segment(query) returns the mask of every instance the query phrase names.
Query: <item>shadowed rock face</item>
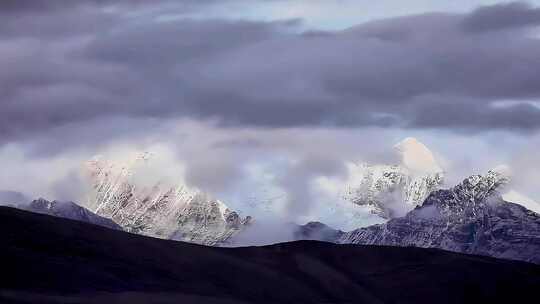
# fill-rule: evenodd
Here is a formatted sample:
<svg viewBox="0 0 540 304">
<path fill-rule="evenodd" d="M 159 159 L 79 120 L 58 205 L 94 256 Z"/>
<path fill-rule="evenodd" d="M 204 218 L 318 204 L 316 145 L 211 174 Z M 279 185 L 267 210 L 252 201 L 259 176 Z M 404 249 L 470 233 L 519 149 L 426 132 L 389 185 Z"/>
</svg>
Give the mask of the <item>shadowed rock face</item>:
<svg viewBox="0 0 540 304">
<path fill-rule="evenodd" d="M 316 240 L 330 242 L 335 242 L 335 240 L 340 238 L 344 233 L 343 231 L 332 228 L 322 223 L 318 222 L 310 222 L 304 225 L 299 225 L 295 227 L 293 234 L 294 240 Z"/>
<path fill-rule="evenodd" d="M 146 303 L 153 301 L 159 303 L 485 303 L 507 301 L 511 303 L 524 302 L 540 285 L 540 266 L 521 262 L 460 254 L 431 249 L 373 246 L 341 245 L 312 241 L 303 241 L 262 247 L 228 248 L 210 247 L 145 237 L 75 221 L 0 206 L 0 265 L 2 272 L 0 279 L 0 302 L 34 303 L 38 302 L 59 303 Z"/>
<path fill-rule="evenodd" d="M 426 199 L 421 207 L 417 207 L 402 218 L 393 219 L 386 223 L 355 230 L 344 234 L 336 241 L 340 243 L 369 244 L 400 246 L 431 247 L 465 253 L 484 255 L 502 258 L 521 260 L 540 264 L 540 216 L 536 213 L 516 204 L 510 203 L 503 200 L 497 191 L 498 187 L 506 182 L 506 178 L 500 173 L 490 171 L 485 176 L 475 175 L 466 179 L 460 184 L 449 190 L 439 190 L 434 192 Z"/>
<path fill-rule="evenodd" d="M 39 213 L 60 217 L 80 221 L 113 229 L 122 230 L 121 227 L 111 220 L 97 215 L 86 209 L 72 202 L 49 201 L 42 198 L 35 200 L 26 205 L 18 205 L 18 208 L 29 211 Z"/>
</svg>

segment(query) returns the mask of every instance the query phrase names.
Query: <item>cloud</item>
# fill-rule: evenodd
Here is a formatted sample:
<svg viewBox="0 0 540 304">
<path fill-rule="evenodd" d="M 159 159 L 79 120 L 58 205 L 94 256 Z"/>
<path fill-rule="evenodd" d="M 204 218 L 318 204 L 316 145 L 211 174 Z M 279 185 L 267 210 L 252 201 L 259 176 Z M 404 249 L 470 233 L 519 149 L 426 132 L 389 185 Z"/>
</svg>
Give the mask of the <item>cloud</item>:
<svg viewBox="0 0 540 304">
<path fill-rule="evenodd" d="M 440 148 L 457 178 L 462 178 L 475 170 L 482 172 L 494 162 L 511 158 L 513 149 L 527 145 L 527 139 L 537 136 L 540 126 L 540 110 L 535 105 L 540 98 L 540 41 L 527 30 L 535 27 L 538 8 L 522 4 L 486 6 L 469 13 L 429 13 L 367 22 L 344 30 L 313 31 L 299 19 L 267 21 L 235 19 L 214 14 L 205 16 L 209 6 L 219 7 L 221 1 L 164 1 L 160 3 L 141 1 L 1 1 L 0 10 L 0 167 L 4 168 L 0 181 L 2 188 L 26 191 L 32 196 L 77 197 L 78 181 L 73 172 L 94 154 L 125 145 L 137 151 L 165 143 L 177 162 L 185 167 L 186 182 L 213 193 L 231 205 L 246 205 L 252 196 L 279 198 L 276 209 L 297 218 L 308 219 L 334 198 L 320 194 L 316 180 L 343 179 L 342 164 L 346 161 L 367 161 L 371 163 L 393 163 L 389 146 L 407 136 L 426 138 L 431 149 Z"/>
<path fill-rule="evenodd" d="M 25 27 L 5 28 L 4 39 L 0 40 L 2 109 L 0 128 L 3 143 L 37 135 L 49 129 L 110 118 L 174 120 L 184 118 L 217 120 L 224 126 L 270 127 L 274 128 L 311 126 L 334 127 L 374 126 L 388 128 L 434 129 L 483 131 L 497 129 L 521 132 L 538 130 L 540 126 L 540 109 L 516 103 L 503 109 L 490 106 L 502 100 L 535 100 L 540 98 L 538 67 L 540 60 L 540 41 L 521 31 L 504 32 L 483 30 L 481 35 L 470 27 L 500 28 L 486 21 L 492 16 L 521 14 L 534 15 L 538 9 L 520 3 L 485 7 L 467 14 L 427 14 L 380 20 L 359 25 L 343 31 L 329 31 L 322 35 L 303 33 L 295 20 L 271 22 L 180 18 L 164 21 L 145 4 L 138 9 L 150 12 L 129 18 L 116 11 L 105 13 L 95 7 L 104 3 L 99 2 L 63 7 L 56 20 L 42 20 L 58 24 L 49 29 L 57 35 L 52 38 L 46 25 L 29 35 Z M 75 16 L 88 25 L 65 27 Z M 517 27 L 500 21 L 508 31 Z M 519 27 L 534 25 L 527 21 Z M 30 16 L 26 8 L 21 16 Z"/>
<path fill-rule="evenodd" d="M 52 11 L 63 10 L 69 10 L 77 7 L 100 8 L 111 6 L 133 7 L 140 6 L 145 6 L 156 7 L 158 4 L 142 0 L 82 0 L 76 1 L 54 0 L 5 0 L 0 3 L 0 9 L 4 12 L 14 13 L 35 12 L 40 13 L 44 12 L 49 13 Z M 196 5 L 201 6 L 207 5 L 216 2 L 211 0 L 207 0 L 202 3 L 196 0 L 184 0 L 182 7 L 192 6 Z M 170 3 L 173 1 L 161 1 L 161 5 Z"/>
<path fill-rule="evenodd" d="M 0 190 L 0 206 L 3 205 L 16 205 L 28 203 L 30 200 L 22 193 L 14 191 L 4 191 Z"/>
<path fill-rule="evenodd" d="M 538 98 L 538 76 L 531 67 L 537 65 L 540 46 L 539 41 L 518 34 L 475 37 L 461 31 L 458 25 L 462 16 L 423 15 L 382 21 L 323 36 L 305 36 L 268 40 L 227 55 L 225 59 L 211 61 L 196 74 L 185 80 L 205 85 L 197 93 L 197 111 L 201 114 L 218 116 L 231 123 L 273 126 L 310 125 L 349 126 L 382 126 L 391 127 L 488 130 L 497 129 L 538 129 L 539 109 L 514 107 L 503 111 L 489 107 L 492 102 L 502 99 Z M 480 119 L 471 119 L 480 114 Z"/>
<path fill-rule="evenodd" d="M 509 2 L 511 3 L 506 3 L 488 6 L 484 6 L 477 9 L 464 19 L 463 25 L 466 30 L 473 32 L 479 32 L 501 30 L 515 28 L 521 28 L 533 25 L 540 25 L 540 9 L 532 7 L 531 5 L 525 2 Z"/>
<path fill-rule="evenodd" d="M 232 209 L 259 219 L 278 217 L 288 222 L 304 223 L 310 221 L 321 221 L 335 227 L 347 230 L 382 221 L 367 210 L 343 200 L 343 188 L 354 176 L 343 170 L 344 163 L 394 164 L 399 162 L 391 147 L 406 136 L 416 136 L 436 153 L 450 159 L 440 164 L 448 175 L 448 187 L 454 186 L 468 175 L 485 172 L 500 163 L 507 163 L 520 172 L 513 185 L 517 190 L 533 199 L 537 198 L 535 153 L 538 136 L 510 137 L 501 132 L 493 135 L 440 133 L 374 128 L 351 129 L 303 128 L 257 128 L 237 127 L 223 128 L 211 121 L 186 120 L 159 124 L 150 131 L 139 130 L 132 133 L 123 129 L 116 140 L 102 140 L 101 136 L 112 130 L 103 121 L 104 130 L 93 129 L 93 124 L 83 130 L 74 128 L 71 135 L 64 132 L 47 134 L 42 140 L 57 142 L 59 137 L 70 143 L 77 143 L 72 147 L 57 147 L 50 152 L 39 149 L 50 144 L 39 143 L 8 145 L 0 150 L 0 184 L 3 189 L 24 192 L 31 198 L 41 197 L 82 202 L 87 198 L 89 183 L 80 177 L 82 165 L 96 154 L 118 163 L 127 162 L 135 153 L 150 152 L 154 155 L 141 175 L 144 186 L 164 181 L 169 184 L 186 183 L 192 187 L 196 187 L 223 201 Z M 136 126 L 132 120 L 124 124 Z M 523 151 L 513 152 L 521 146 Z M 87 142 L 99 142 L 95 146 Z"/>
</svg>

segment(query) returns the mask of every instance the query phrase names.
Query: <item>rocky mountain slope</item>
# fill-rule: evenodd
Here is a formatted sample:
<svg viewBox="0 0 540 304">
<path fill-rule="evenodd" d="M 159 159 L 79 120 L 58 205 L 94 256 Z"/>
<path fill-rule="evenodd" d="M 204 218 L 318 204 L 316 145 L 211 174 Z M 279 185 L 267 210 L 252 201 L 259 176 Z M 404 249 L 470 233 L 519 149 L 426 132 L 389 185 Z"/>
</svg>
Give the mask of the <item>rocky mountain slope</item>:
<svg viewBox="0 0 540 304">
<path fill-rule="evenodd" d="M 378 165 L 360 164 L 354 169 L 359 177 L 356 182 L 347 186 L 345 193 L 345 199 L 355 204 L 371 206 L 375 214 L 387 219 L 401 216 L 423 202 L 428 195 L 442 185 L 444 177 L 443 171 L 427 147 L 414 138 L 407 138 L 394 147 L 402 159 L 400 165 Z"/>
<path fill-rule="evenodd" d="M 204 193 L 181 184 L 173 187 L 159 183 L 148 186 L 141 186 L 134 182 L 134 177 L 137 173 L 132 165 L 121 166 L 105 161 L 95 159 L 87 163 L 87 171 L 93 190 L 89 200 L 84 205 L 99 215 L 111 219 L 129 232 L 161 238 L 185 241 L 207 245 L 216 245 L 225 244 L 237 233 L 249 224 L 250 217 L 242 217 L 236 212 L 229 209 L 223 202 L 214 199 Z M 133 162 L 145 162 L 148 158 L 148 154 L 142 154 Z"/>
<path fill-rule="evenodd" d="M 122 230 L 122 228 L 111 220 L 97 215 L 87 209 L 72 202 L 50 201 L 40 198 L 41 199 L 34 200 L 27 204 L 21 204 L 13 205 L 13 207 L 24 210 L 68 219 L 80 221 L 113 229 Z"/>
<path fill-rule="evenodd" d="M 293 240 L 316 240 L 330 242 L 334 242 L 342 237 L 345 232 L 330 227 L 323 223 L 317 222 L 309 222 L 303 225 L 296 225 L 293 229 Z"/>
<path fill-rule="evenodd" d="M 519 205 L 507 202 L 503 200 L 497 188 L 506 183 L 507 179 L 503 174 L 495 171 L 489 171 L 485 176 L 473 175 L 451 189 L 435 191 L 429 195 L 422 205 L 417 207 L 403 217 L 393 219 L 384 224 L 371 226 L 345 233 L 337 239 L 338 243 L 369 244 L 399 246 L 408 246 L 438 248 L 451 251 L 527 261 L 540 264 L 540 215 Z"/>
<path fill-rule="evenodd" d="M 0 206 L 0 269 L 0 303 L 272 303 L 527 303 L 540 285 L 540 266 L 527 263 L 453 253 L 434 249 L 347 245 L 341 245 L 312 241 L 295 242 L 262 247 L 220 248 L 156 239 L 109 229 L 79 222 Z"/>
</svg>

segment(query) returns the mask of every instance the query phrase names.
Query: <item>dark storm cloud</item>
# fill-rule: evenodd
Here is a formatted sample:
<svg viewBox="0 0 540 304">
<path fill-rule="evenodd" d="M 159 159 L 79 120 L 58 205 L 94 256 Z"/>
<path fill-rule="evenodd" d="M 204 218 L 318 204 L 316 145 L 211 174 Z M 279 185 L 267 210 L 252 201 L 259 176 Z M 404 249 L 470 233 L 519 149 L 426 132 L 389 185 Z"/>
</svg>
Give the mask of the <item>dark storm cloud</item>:
<svg viewBox="0 0 540 304">
<path fill-rule="evenodd" d="M 513 2 L 509 3 L 481 7 L 465 18 L 463 24 L 465 28 L 470 31 L 483 31 L 498 30 L 516 27 L 523 27 L 531 25 L 540 25 L 540 9 L 534 8 L 526 2 Z"/>
<path fill-rule="evenodd" d="M 4 0 L 0 2 L 0 11 L 3 12 L 14 13 L 37 12 L 47 12 L 71 9 L 75 7 L 88 7 L 99 8 L 113 5 L 116 6 L 155 6 L 159 4 L 153 1 L 141 0 L 75 0 L 77 1 L 69 0 Z M 201 1 L 197 0 L 182 0 L 182 6 L 195 5 L 202 5 L 212 3 L 216 1 L 210 0 Z M 161 1 L 161 4 L 173 2 L 174 1 Z"/>
<path fill-rule="evenodd" d="M 294 25 L 294 22 L 270 23 L 242 21 L 235 22 L 218 20 L 210 20 L 198 21 L 189 19 L 172 22 L 156 22 L 148 24 L 134 25 L 126 29 L 104 35 L 92 41 L 84 50 L 84 55 L 100 61 L 125 64 L 132 68 L 150 70 L 155 67 L 161 69 L 155 72 L 167 72 L 166 68 L 174 68 L 176 64 L 185 63 L 200 58 L 206 59 L 215 54 L 224 52 L 279 35 L 279 25 L 286 26 Z"/>
<path fill-rule="evenodd" d="M 476 130 L 480 130 L 492 128 L 506 129 L 520 132 L 537 129 L 540 118 L 540 109 L 529 104 L 519 104 L 507 107 L 487 107 L 477 100 L 466 100 L 464 101 L 459 101 L 439 103 L 426 103 L 415 108 L 415 113 L 410 113 L 414 118 L 411 123 L 415 126 L 422 128 L 438 128 L 454 124 L 456 129 L 460 129 Z M 440 98 L 442 101 L 446 98 Z"/>
<path fill-rule="evenodd" d="M 197 71 L 186 76 L 185 81 L 193 91 L 194 103 L 188 103 L 197 113 L 220 117 L 241 124 L 276 126 L 311 125 L 317 124 L 359 126 L 363 125 L 425 127 L 416 112 L 426 108 L 426 104 L 434 108 L 454 103 L 459 105 L 438 123 L 428 125 L 439 128 L 472 128 L 481 130 L 494 128 L 537 129 L 540 125 L 540 120 L 521 118 L 517 115 L 524 112 L 513 108 L 495 109 L 490 106 L 491 102 L 502 99 L 533 100 L 540 96 L 540 75 L 536 72 L 540 65 L 540 44 L 538 40 L 516 33 L 487 34 L 471 36 L 461 30 L 462 16 L 441 15 L 437 14 L 387 20 L 364 25 L 331 35 L 291 37 L 268 40 L 222 56 L 197 67 Z M 471 111 L 479 115 L 480 123 L 470 115 Z M 472 120 L 462 120 L 463 114 Z"/>
<path fill-rule="evenodd" d="M 114 117 L 137 119 L 173 119 L 178 118 L 215 119 L 226 125 L 274 127 L 297 126 L 364 126 L 485 130 L 498 129 L 521 130 L 537 130 L 540 126 L 538 109 L 517 104 L 502 109 L 490 105 L 497 100 L 534 101 L 540 99 L 540 40 L 520 30 L 536 22 L 538 9 L 519 3 L 483 7 L 469 14 L 428 14 L 375 21 L 342 31 L 318 33 L 300 31 L 299 21 L 266 22 L 196 19 L 177 17 L 163 19 L 154 6 L 139 4 L 137 16 L 126 17 L 123 10 L 104 11 L 104 1 L 86 1 L 76 5 L 71 2 L 12 2 L 2 2 L 2 25 L 0 32 L 0 91 L 1 98 L 0 131 L 2 142 L 39 134 L 48 129 Z M 174 2 L 167 2 L 167 13 L 182 11 L 184 6 L 176 7 Z M 17 18 L 27 18 L 35 23 L 16 23 Z M 127 6 L 126 1 L 114 4 Z"/>
<path fill-rule="evenodd" d="M 38 39 L 52 39 L 64 38 L 77 35 L 92 35 L 102 33 L 117 27 L 121 27 L 132 22 L 135 16 L 152 19 L 157 15 L 165 14 L 176 15 L 183 15 L 197 12 L 216 4 L 219 0 L 184 0 L 180 1 L 168 0 L 155 1 L 137 0 L 8 0 L 0 2 L 0 37 L 30 37 Z"/>
<path fill-rule="evenodd" d="M 47 10 L 47 11 L 63 9 L 71 8 L 75 6 L 79 6 L 84 3 L 99 4 L 107 1 L 80 1 L 58 0 L 5 0 L 0 2 L 0 11 L 4 13 L 9 12 L 9 13 L 20 12 L 30 12 Z"/>
</svg>

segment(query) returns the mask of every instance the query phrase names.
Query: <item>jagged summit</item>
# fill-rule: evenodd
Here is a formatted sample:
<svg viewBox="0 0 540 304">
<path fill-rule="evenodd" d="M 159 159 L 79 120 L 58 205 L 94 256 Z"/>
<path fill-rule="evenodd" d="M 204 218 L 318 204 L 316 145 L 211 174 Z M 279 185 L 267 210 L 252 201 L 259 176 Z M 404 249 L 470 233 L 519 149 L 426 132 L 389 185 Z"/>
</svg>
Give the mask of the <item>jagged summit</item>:
<svg viewBox="0 0 540 304">
<path fill-rule="evenodd" d="M 453 188 L 432 192 L 422 204 L 402 217 L 392 219 L 386 223 L 359 229 L 343 234 L 337 242 L 344 243 L 369 244 L 399 246 L 431 247 L 466 253 L 485 255 L 503 258 L 523 260 L 540 264 L 540 215 L 519 205 L 504 201 L 498 190 L 508 182 L 508 177 L 500 172 L 492 170 L 483 175 L 472 175 Z"/>
<path fill-rule="evenodd" d="M 372 207 L 372 212 L 384 218 L 392 218 L 402 216 L 408 211 L 421 204 L 431 192 L 438 189 L 443 184 L 444 174 L 433 155 L 425 145 L 413 138 L 407 138 L 394 146 L 396 150 L 400 155 L 402 160 L 400 164 L 394 165 L 381 165 L 359 164 L 354 168 L 356 175 L 361 176 L 355 184 L 348 185 L 344 194 L 345 199 L 359 205 L 364 205 Z"/>
<path fill-rule="evenodd" d="M 226 243 L 238 232 L 248 225 L 251 217 L 242 217 L 236 212 L 229 209 L 224 203 L 197 189 L 189 187 L 181 182 L 174 185 L 163 182 L 157 182 L 153 184 L 137 183 L 140 178 L 137 171 L 137 166 L 142 162 L 148 162 L 151 157 L 151 153 L 146 152 L 138 155 L 128 163 L 118 165 L 103 159 L 102 157 L 94 158 L 87 163 L 86 172 L 93 190 L 86 204 L 89 209 L 102 216 L 112 219 L 127 231 L 155 237 L 185 241 L 208 245 L 217 245 Z"/>
<path fill-rule="evenodd" d="M 450 189 L 451 194 L 453 195 L 452 199 L 446 199 L 442 201 L 452 207 L 456 207 L 471 206 L 478 203 L 484 203 L 489 198 L 493 197 L 498 200 L 502 200 L 502 196 L 498 190 L 509 182 L 509 177 L 499 170 L 490 170 L 484 175 L 472 175 L 464 179 L 461 183 Z M 425 200 L 422 206 L 428 206 L 433 204 L 439 202 L 437 199 L 440 195 L 448 190 L 441 190 L 433 193 Z"/>
<path fill-rule="evenodd" d="M 490 170 L 484 175 L 473 175 L 467 178 L 460 184 L 453 189 L 456 191 L 464 191 L 471 194 L 477 199 L 483 199 L 491 195 L 495 194 L 498 189 L 509 182 L 509 177 L 499 171 L 494 170 Z"/>
</svg>

